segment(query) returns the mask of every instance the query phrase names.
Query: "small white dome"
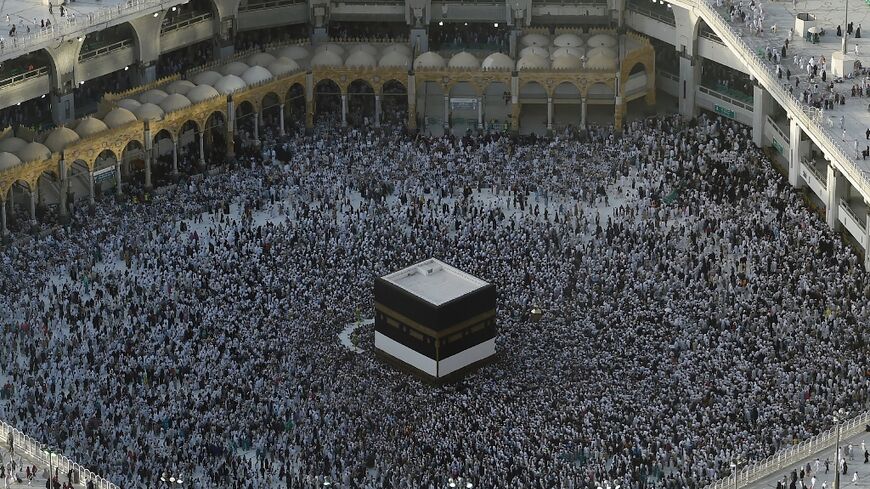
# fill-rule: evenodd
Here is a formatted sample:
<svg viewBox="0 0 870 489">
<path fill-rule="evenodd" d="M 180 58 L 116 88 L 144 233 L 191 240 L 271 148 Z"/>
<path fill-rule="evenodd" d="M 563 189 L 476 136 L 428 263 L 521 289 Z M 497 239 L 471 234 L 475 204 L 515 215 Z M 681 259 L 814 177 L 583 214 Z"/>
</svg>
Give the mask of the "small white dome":
<svg viewBox="0 0 870 489">
<path fill-rule="evenodd" d="M 273 78 L 272 72 L 261 66 L 252 66 L 241 75 L 242 80 L 248 85 L 253 85 Z"/>
<path fill-rule="evenodd" d="M 22 163 L 19 157 L 12 153 L 8 152 L 0 152 L 0 171 L 5 171 Z"/>
<path fill-rule="evenodd" d="M 537 46 L 530 46 L 522 49 L 519 53 L 520 58 L 530 55 L 534 55 L 544 57 L 549 57 L 550 53 L 548 49 L 543 47 Z"/>
<path fill-rule="evenodd" d="M 462 52 L 455 54 L 448 63 L 448 67 L 462 69 L 478 69 L 480 66 L 480 61 L 473 54 L 463 51 Z"/>
<path fill-rule="evenodd" d="M 363 50 L 359 50 L 351 53 L 345 61 L 345 67 L 366 68 L 373 68 L 377 66 L 377 62 L 374 56 Z"/>
<path fill-rule="evenodd" d="M 129 110 L 125 108 L 119 107 L 112 110 L 103 118 L 103 122 L 110 128 L 116 128 L 137 120 L 136 116 Z"/>
<path fill-rule="evenodd" d="M 412 54 L 410 47 L 404 44 L 392 44 L 382 49 L 382 54 L 385 55 L 392 52 L 398 52 L 405 55 L 410 58 Z"/>
<path fill-rule="evenodd" d="M 311 67 L 340 67 L 344 64 L 341 55 L 334 51 L 321 51 L 314 55 L 311 61 Z"/>
<path fill-rule="evenodd" d="M 615 50 L 610 48 L 602 47 L 591 49 L 587 52 L 587 57 L 600 56 L 604 56 L 604 57 L 616 59 L 617 58 L 617 54 Z"/>
<path fill-rule="evenodd" d="M 193 82 L 198 85 L 213 85 L 224 76 L 216 71 L 205 71 L 197 74 L 192 78 Z"/>
<path fill-rule="evenodd" d="M 590 69 L 603 70 L 615 70 L 617 67 L 617 61 L 614 57 L 610 57 L 602 54 L 589 55 L 585 66 Z"/>
<path fill-rule="evenodd" d="M 378 49 L 372 45 L 367 43 L 363 43 L 352 46 L 349 51 L 349 54 L 351 54 L 362 51 L 368 54 L 374 58 L 377 58 L 378 54 Z"/>
<path fill-rule="evenodd" d="M 76 125 L 75 131 L 79 136 L 81 138 L 85 138 L 102 132 L 108 130 L 108 126 L 101 120 L 91 117 L 85 117 Z"/>
<path fill-rule="evenodd" d="M 191 89 L 185 96 L 194 104 L 216 97 L 220 96 L 220 93 L 211 86 L 203 84 L 204 85 L 199 85 Z"/>
<path fill-rule="evenodd" d="M 378 64 L 381 67 L 398 67 L 408 69 L 411 65 L 411 61 L 409 56 L 399 51 L 390 51 L 382 56 Z"/>
<path fill-rule="evenodd" d="M 443 57 L 437 53 L 430 51 L 423 53 L 416 58 L 414 62 L 414 69 L 429 68 L 442 68 L 446 67 L 446 63 Z"/>
<path fill-rule="evenodd" d="M 22 162 L 39 161 L 49 159 L 52 153 L 50 149 L 44 145 L 37 142 L 30 142 L 15 154 Z"/>
<path fill-rule="evenodd" d="M 578 57 L 566 54 L 555 57 L 552 61 L 552 69 L 557 70 L 569 70 L 574 71 L 578 70 L 582 68 L 582 64 L 580 58 Z"/>
<path fill-rule="evenodd" d="M 618 44 L 616 38 L 611 35 L 599 33 L 592 36 L 588 39 L 587 44 L 590 49 L 597 47 L 614 47 Z"/>
<path fill-rule="evenodd" d="M 260 52 L 251 56 L 247 58 L 247 62 L 249 66 L 261 66 L 265 67 L 272 63 L 276 60 L 275 56 L 269 53 L 264 52 Z"/>
<path fill-rule="evenodd" d="M 158 106 L 154 104 L 150 103 L 145 103 L 134 112 L 137 118 L 142 121 L 150 121 L 159 119 L 164 116 L 164 111 Z"/>
<path fill-rule="evenodd" d="M 521 38 L 521 44 L 524 46 L 533 46 L 546 47 L 550 45 L 550 41 L 549 37 L 543 34 L 537 33 L 531 33 L 527 34 Z"/>
<path fill-rule="evenodd" d="M 572 33 L 564 33 L 557 36 L 553 41 L 553 45 L 557 47 L 581 47 L 584 43 L 583 39 L 576 34 Z"/>
<path fill-rule="evenodd" d="M 332 52 L 340 56 L 340 57 L 344 57 L 346 52 L 344 48 L 338 44 L 332 43 L 325 43 L 315 48 L 314 52 L 315 56 L 320 53 L 325 52 Z"/>
<path fill-rule="evenodd" d="M 240 76 L 250 67 L 247 64 L 239 61 L 233 61 L 221 67 L 219 70 L 223 75 L 231 75 Z"/>
<path fill-rule="evenodd" d="M 481 65 L 484 70 L 513 70 L 515 66 L 514 60 L 507 55 L 502 53 L 492 53 L 484 59 Z"/>
<path fill-rule="evenodd" d="M 167 85 L 166 90 L 167 94 L 179 94 L 184 95 L 191 89 L 197 85 L 189 80 L 176 80 Z"/>
<path fill-rule="evenodd" d="M 235 75 L 226 75 L 216 82 L 213 88 L 222 94 L 226 95 L 245 88 L 246 84 L 241 78 Z"/>
<path fill-rule="evenodd" d="M 280 76 L 285 74 L 294 72 L 300 69 L 299 64 L 294 60 L 283 57 L 278 57 L 275 61 L 268 65 L 269 72 L 276 76 Z"/>
<path fill-rule="evenodd" d="M 517 64 L 517 70 L 531 70 L 546 69 L 550 68 L 550 64 L 548 58 L 547 58 L 533 54 L 529 54 L 520 59 Z"/>
<path fill-rule="evenodd" d="M 566 56 L 570 56 L 580 58 L 584 56 L 585 52 L 584 48 L 572 47 L 562 47 L 557 49 L 550 55 L 550 59 L 554 60 L 559 57 Z"/>
<path fill-rule="evenodd" d="M 277 51 L 276 54 L 279 57 L 284 57 L 293 60 L 298 60 L 306 58 L 310 56 L 310 52 L 304 47 L 296 45 L 287 46 Z"/>
<path fill-rule="evenodd" d="M 138 100 L 132 99 L 123 99 L 119 101 L 115 104 L 119 107 L 132 111 L 138 108 L 142 104 Z"/>
<path fill-rule="evenodd" d="M 58 127 L 49 134 L 44 141 L 44 145 L 49 148 L 53 152 L 62 152 L 66 146 L 79 140 L 80 136 L 74 131 L 66 127 Z"/>
<path fill-rule="evenodd" d="M 139 101 L 143 104 L 147 103 L 158 104 L 165 98 L 169 95 L 165 91 L 157 89 L 153 89 L 147 91 L 143 93 L 139 96 Z"/>
<path fill-rule="evenodd" d="M 190 106 L 191 104 L 190 100 L 183 95 L 179 94 L 171 94 L 164 99 L 159 105 L 162 110 L 167 113 L 182 109 Z"/>
<path fill-rule="evenodd" d="M 19 151 L 28 144 L 26 140 L 13 136 L 11 136 L 0 140 L 0 151 L 4 152 L 15 153 Z"/>
</svg>

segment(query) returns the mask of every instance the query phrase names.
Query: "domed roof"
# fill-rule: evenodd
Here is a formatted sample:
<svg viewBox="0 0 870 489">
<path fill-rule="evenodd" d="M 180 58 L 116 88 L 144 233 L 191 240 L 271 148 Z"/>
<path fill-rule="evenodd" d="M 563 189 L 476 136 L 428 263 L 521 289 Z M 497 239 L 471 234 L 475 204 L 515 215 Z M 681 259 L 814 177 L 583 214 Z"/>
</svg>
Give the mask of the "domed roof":
<svg viewBox="0 0 870 489">
<path fill-rule="evenodd" d="M 13 136 L 11 136 L 0 140 L 0 151 L 5 152 L 15 153 L 20 150 L 27 145 L 27 141 L 20 138 Z"/>
<path fill-rule="evenodd" d="M 411 60 L 409 56 L 399 51 L 394 50 L 386 53 L 381 58 L 378 64 L 381 67 L 393 67 L 410 68 L 411 64 Z"/>
<path fill-rule="evenodd" d="M 147 103 L 158 104 L 165 98 L 169 95 L 165 91 L 157 89 L 153 89 L 147 91 L 143 93 L 139 96 L 139 101 L 143 104 Z"/>
<path fill-rule="evenodd" d="M 276 57 L 269 53 L 264 52 L 260 52 L 251 56 L 247 58 L 247 62 L 249 66 L 267 66 L 275 61 Z"/>
<path fill-rule="evenodd" d="M 550 67 L 549 59 L 535 54 L 528 54 L 520 59 L 517 64 L 517 70 L 524 70 L 547 69 Z"/>
<path fill-rule="evenodd" d="M 445 68 L 446 63 L 443 57 L 437 53 L 430 51 L 423 53 L 416 58 L 414 62 L 414 69 L 427 68 Z"/>
<path fill-rule="evenodd" d="M 124 108 L 131 111 L 141 106 L 141 102 L 137 100 L 133 99 L 123 99 L 117 102 L 117 106 Z"/>
<path fill-rule="evenodd" d="M 108 126 L 101 120 L 91 117 L 84 117 L 76 126 L 75 131 L 79 136 L 81 138 L 85 138 L 95 134 L 108 130 Z"/>
<path fill-rule="evenodd" d="M 223 75 L 230 75 L 241 76 L 250 66 L 240 61 L 233 61 L 221 67 L 219 70 Z"/>
<path fill-rule="evenodd" d="M 492 53 L 484 59 L 481 65 L 484 70 L 513 70 L 515 66 L 513 59 L 502 53 Z"/>
<path fill-rule="evenodd" d="M 44 145 L 37 142 L 31 142 L 26 145 L 16 153 L 19 159 L 23 162 L 37 161 L 49 159 L 51 156 L 51 150 Z"/>
<path fill-rule="evenodd" d="M 215 71 L 204 71 L 195 75 L 192 79 L 193 82 L 198 85 L 213 85 L 224 76 Z"/>
<path fill-rule="evenodd" d="M 557 49 L 550 55 L 550 59 L 554 60 L 559 57 L 566 56 L 570 56 L 579 58 L 585 55 L 585 48 L 571 47 L 562 47 Z"/>
<path fill-rule="evenodd" d="M 172 112 L 187 107 L 191 106 L 191 102 L 186 96 L 179 94 L 171 94 L 164 99 L 159 105 L 161 109 L 165 112 Z"/>
<path fill-rule="evenodd" d="M 602 47 L 591 49 L 587 52 L 587 57 L 598 56 L 600 55 L 609 58 L 617 59 L 617 54 L 615 50 L 610 48 Z"/>
<path fill-rule="evenodd" d="M 21 164 L 21 160 L 16 155 L 9 152 L 0 152 L 0 171 L 7 170 L 17 165 Z"/>
<path fill-rule="evenodd" d="M 123 107 L 119 107 L 112 110 L 104 116 L 103 121 L 109 128 L 116 128 L 137 120 L 136 116 L 129 110 Z"/>
<path fill-rule="evenodd" d="M 220 93 L 226 95 L 245 88 L 246 84 L 241 78 L 235 75 L 226 75 L 216 82 L 213 87 L 216 90 Z"/>
<path fill-rule="evenodd" d="M 382 49 L 382 54 L 385 55 L 392 52 L 398 52 L 404 54 L 410 58 L 412 54 L 410 47 L 404 44 L 392 44 Z"/>
<path fill-rule="evenodd" d="M 360 50 L 351 53 L 345 61 L 345 66 L 348 67 L 371 68 L 377 66 L 377 62 L 373 55 L 365 51 Z"/>
<path fill-rule="evenodd" d="M 600 53 L 596 53 L 589 56 L 586 63 L 586 67 L 590 69 L 607 70 L 615 70 L 617 67 L 617 61 L 615 57 L 610 57 Z"/>
<path fill-rule="evenodd" d="M 564 33 L 557 36 L 553 41 L 553 45 L 557 47 L 578 47 L 583 46 L 584 42 L 583 39 L 576 34 L 572 33 Z"/>
<path fill-rule="evenodd" d="M 550 45 L 550 41 L 549 37 L 543 34 L 537 33 L 531 33 L 527 34 L 521 38 L 521 44 L 524 46 L 536 46 L 545 47 Z"/>
<path fill-rule="evenodd" d="M 367 43 L 363 43 L 352 46 L 349 51 L 349 54 L 351 54 L 362 51 L 372 56 L 373 58 L 377 58 L 378 54 L 378 49 L 372 45 Z"/>
<path fill-rule="evenodd" d="M 65 127 L 58 127 L 49 134 L 44 141 L 44 145 L 49 148 L 53 152 L 61 152 L 68 145 L 79 140 L 80 136 L 73 130 Z"/>
<path fill-rule="evenodd" d="M 563 54 L 552 59 L 552 69 L 557 70 L 571 70 L 575 71 L 582 68 L 581 58 L 567 54 Z"/>
<path fill-rule="evenodd" d="M 162 118 L 164 115 L 164 111 L 158 106 L 154 104 L 150 103 L 146 103 L 134 111 L 135 114 L 138 119 L 144 121 L 150 121 Z"/>
<path fill-rule="evenodd" d="M 535 55 L 543 57 L 549 57 L 550 53 L 548 49 L 543 47 L 537 46 L 528 46 L 519 51 L 519 56 L 520 58 L 524 57 L 528 55 Z"/>
<path fill-rule="evenodd" d="M 219 92 L 209 85 L 202 84 L 204 85 L 199 85 L 191 89 L 185 96 L 193 103 L 197 103 L 219 96 L 220 94 Z"/>
<path fill-rule="evenodd" d="M 271 73 L 275 76 L 279 76 L 299 70 L 300 66 L 295 60 L 283 57 L 279 57 L 267 67 L 270 73 Z"/>
<path fill-rule="evenodd" d="M 480 62 L 477 57 L 470 53 L 465 51 L 455 54 L 448 63 L 448 67 L 452 68 L 469 69 L 476 69 L 480 67 Z"/>
<path fill-rule="evenodd" d="M 302 59 L 307 58 L 310 54 L 309 50 L 304 47 L 296 45 L 291 45 L 280 49 L 276 53 L 278 57 L 284 57 L 293 60 L 298 60 Z"/>
<path fill-rule="evenodd" d="M 344 48 L 338 44 L 332 43 L 325 43 L 315 48 L 314 53 L 315 55 L 324 52 L 332 52 L 342 57 L 344 56 L 346 52 Z"/>
<path fill-rule="evenodd" d="M 170 83 L 166 88 L 166 92 L 171 95 L 172 94 L 179 94 L 184 95 L 192 88 L 196 86 L 196 84 L 188 80 L 177 80 Z"/>
<path fill-rule="evenodd" d="M 252 66 L 241 75 L 242 80 L 248 85 L 256 84 L 273 78 L 272 72 L 261 66 Z"/>
<path fill-rule="evenodd" d="M 335 51 L 321 51 L 314 55 L 311 60 L 311 66 L 314 67 L 320 66 L 331 67 L 341 67 L 343 63 L 342 57 Z"/>
<path fill-rule="evenodd" d="M 587 44 L 590 49 L 596 47 L 614 47 L 618 44 L 616 38 L 611 35 L 599 33 L 592 36 L 588 39 Z"/>
</svg>

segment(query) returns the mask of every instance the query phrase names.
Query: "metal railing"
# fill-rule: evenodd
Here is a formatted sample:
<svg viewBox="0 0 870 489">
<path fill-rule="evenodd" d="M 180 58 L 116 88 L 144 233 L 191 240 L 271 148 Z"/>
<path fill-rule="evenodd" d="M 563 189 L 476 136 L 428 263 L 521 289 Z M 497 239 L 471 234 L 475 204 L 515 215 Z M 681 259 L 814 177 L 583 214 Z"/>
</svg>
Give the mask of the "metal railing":
<svg viewBox="0 0 870 489">
<path fill-rule="evenodd" d="M 4 87 L 25 81 L 34 78 L 48 74 L 48 67 L 42 67 L 13 75 L 9 77 L 0 80 L 0 87 Z"/>
<path fill-rule="evenodd" d="M 192 17 L 188 17 L 168 23 L 164 23 L 161 27 L 161 35 L 209 20 L 213 18 L 213 13 L 207 12 Z"/>
<path fill-rule="evenodd" d="M 760 462 L 744 468 L 736 473 L 708 485 L 705 489 L 725 489 L 738 488 L 759 480 L 781 470 L 791 467 L 796 463 L 813 455 L 826 448 L 831 447 L 836 443 L 836 426 L 798 444 L 781 450 Z M 841 441 L 861 432 L 870 420 L 870 410 L 841 423 Z M 737 480 L 735 485 L 735 475 Z"/>
<path fill-rule="evenodd" d="M 276 8 L 304 3 L 307 3 L 303 0 L 269 0 L 265 1 L 261 1 L 249 2 L 239 6 L 239 12 L 252 11 Z"/>
<path fill-rule="evenodd" d="M 118 50 L 127 48 L 133 45 L 132 39 L 127 39 L 116 42 L 96 48 L 86 52 L 82 52 L 79 56 L 79 62 L 85 61 L 92 58 L 105 55 Z"/>
<path fill-rule="evenodd" d="M 866 220 L 860 220 L 854 212 L 851 207 L 845 199 L 841 198 L 839 200 L 839 204 L 846 212 L 855 222 L 862 230 L 866 230 Z"/>
<path fill-rule="evenodd" d="M 167 0 L 126 0 L 125 2 L 112 6 L 106 6 L 95 12 L 79 13 L 74 16 L 67 16 L 50 27 L 37 29 L 28 34 L 22 34 L 6 38 L 0 45 L 0 59 L 10 59 L 40 49 L 51 42 L 59 40 L 67 36 L 77 36 L 90 27 L 106 28 L 113 21 L 120 21 L 127 17 L 135 15 L 142 11 L 157 7 L 163 8 L 167 4 Z"/>
<path fill-rule="evenodd" d="M 743 101 L 737 99 L 708 87 L 699 84 L 699 91 L 724 101 L 738 107 L 749 111 L 753 111 L 753 106 Z"/>
<path fill-rule="evenodd" d="M 649 17 L 669 25 L 675 27 L 676 23 L 673 14 L 667 15 L 653 10 L 635 3 L 629 3 L 627 6 L 627 10 Z"/>
<path fill-rule="evenodd" d="M 49 464 L 49 453 L 44 449 L 45 445 L 3 421 L 0 421 L 0 442 L 7 447 L 10 435 L 12 436 L 14 450 L 21 453 L 41 464 L 47 471 Z M 93 481 L 97 489 L 119 489 L 119 487 L 82 466 L 72 461 L 61 453 L 51 453 L 51 465 L 58 468 L 60 472 L 76 471 L 82 481 Z"/>
<path fill-rule="evenodd" d="M 820 149 L 832 159 L 837 161 L 852 180 L 858 184 L 863 195 L 870 196 L 870 180 L 853 159 L 848 156 L 848 151 L 827 132 L 817 119 L 817 110 L 804 104 L 781 84 L 775 75 L 773 66 L 767 65 L 729 23 L 724 20 L 714 6 L 707 0 L 697 0 L 695 4 L 710 28 L 734 51 L 740 54 L 741 59 L 771 94 L 797 121 L 815 140 Z"/>
<path fill-rule="evenodd" d="M 789 137 L 787 137 L 783 131 L 775 121 L 768 115 L 767 120 L 780 137 L 785 141 L 789 141 Z"/>
<path fill-rule="evenodd" d="M 666 79 L 679 83 L 679 75 L 675 74 L 662 70 L 657 70 L 656 72 L 657 76 L 660 76 Z"/>
</svg>

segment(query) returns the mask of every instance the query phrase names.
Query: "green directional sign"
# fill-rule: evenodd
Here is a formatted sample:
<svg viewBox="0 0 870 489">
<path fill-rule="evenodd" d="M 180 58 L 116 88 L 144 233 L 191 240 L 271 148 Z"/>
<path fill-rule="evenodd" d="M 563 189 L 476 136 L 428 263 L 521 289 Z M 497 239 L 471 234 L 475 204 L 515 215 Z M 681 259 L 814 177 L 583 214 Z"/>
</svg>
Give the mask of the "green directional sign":
<svg viewBox="0 0 870 489">
<path fill-rule="evenodd" d="M 723 107 L 715 103 L 714 108 L 714 112 L 723 116 L 733 119 L 735 118 L 735 114 L 733 110 Z"/>
<path fill-rule="evenodd" d="M 783 146 L 775 139 L 773 139 L 772 141 L 772 145 L 782 156 L 784 153 Z"/>
</svg>

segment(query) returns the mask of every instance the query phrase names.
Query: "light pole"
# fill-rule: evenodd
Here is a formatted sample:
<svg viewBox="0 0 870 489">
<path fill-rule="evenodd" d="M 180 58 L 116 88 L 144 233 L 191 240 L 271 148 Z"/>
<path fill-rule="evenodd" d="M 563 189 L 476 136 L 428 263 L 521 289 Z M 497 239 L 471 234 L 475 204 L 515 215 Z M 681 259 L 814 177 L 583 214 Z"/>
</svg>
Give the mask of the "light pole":
<svg viewBox="0 0 870 489">
<path fill-rule="evenodd" d="M 842 53 L 845 55 L 847 52 L 848 27 L 848 0 L 845 0 L 844 24 L 843 28 L 842 49 Z"/>
<path fill-rule="evenodd" d="M 49 466 L 49 472 L 48 474 L 49 488 L 54 489 L 53 472 L 53 464 L 52 457 L 54 452 L 52 447 L 48 445 L 44 445 L 43 448 L 46 452 L 48 456 Z"/>
<path fill-rule="evenodd" d="M 841 408 L 835 413 L 834 418 L 836 435 L 835 450 L 835 475 L 833 489 L 840 489 L 840 446 L 841 424 L 846 416 L 847 414 L 845 410 Z"/>
<path fill-rule="evenodd" d="M 738 489 L 738 468 L 743 462 L 741 458 L 737 457 L 737 458 L 733 459 L 730 465 L 734 478 L 734 489 Z"/>
</svg>

